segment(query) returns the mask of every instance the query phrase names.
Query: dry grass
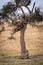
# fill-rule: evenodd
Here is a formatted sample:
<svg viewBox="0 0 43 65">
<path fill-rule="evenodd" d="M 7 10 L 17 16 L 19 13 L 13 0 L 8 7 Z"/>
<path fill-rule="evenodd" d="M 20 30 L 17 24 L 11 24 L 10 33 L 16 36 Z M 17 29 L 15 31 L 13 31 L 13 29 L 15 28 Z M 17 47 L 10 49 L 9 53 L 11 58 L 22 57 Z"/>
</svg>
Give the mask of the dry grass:
<svg viewBox="0 0 43 65">
<path fill-rule="evenodd" d="M 25 33 L 25 37 L 26 47 L 28 49 L 30 57 L 30 59 L 20 59 L 19 55 L 20 57 L 20 32 L 18 32 L 13 36 L 17 39 L 13 40 L 15 39 L 12 40 L 9 40 L 8 37 L 9 37 L 11 32 L 9 31 L 2 32 L 0 35 L 0 65 L 43 65 L 43 34 L 43 30 L 40 30 L 35 27 L 36 28 L 31 28 L 33 27 L 29 25 L 28 27 L 27 25 L 27 29 Z M 9 29 L 7 26 L 6 24 L 6 28 Z M 41 54 L 42 56 L 40 56 Z M 0 28 L 1 28 L 1 27 L 0 26 Z"/>
<path fill-rule="evenodd" d="M 21 57 L 17 56 L 15 56 L 11 57 L 13 56 L 6 57 L 2 56 L 4 57 L 0 57 L 0 65 L 43 65 L 43 56 L 32 56 L 28 59 L 21 59 Z"/>
<path fill-rule="evenodd" d="M 28 24 L 27 29 L 25 33 L 25 38 L 26 46 L 28 50 L 30 55 L 32 55 L 43 54 L 43 30 L 40 30 L 35 27 L 35 28 L 29 25 Z M 4 31 L 4 33 L 3 31 L 1 35 L 0 33 L 0 50 L 1 54 L 4 53 L 10 52 L 9 53 L 10 55 L 10 53 L 14 55 L 15 50 L 16 52 L 20 52 L 20 32 L 16 32 L 18 33 L 14 34 L 14 37 L 17 39 L 9 40 L 8 38 L 10 35 L 11 31 Z M 8 28 L 8 26 L 5 22 L 5 29 L 13 29 L 10 27 Z M 0 28 L 1 28 L 1 27 L 0 26 Z M 2 52 L 1 53 L 1 51 L 2 51 Z"/>
</svg>

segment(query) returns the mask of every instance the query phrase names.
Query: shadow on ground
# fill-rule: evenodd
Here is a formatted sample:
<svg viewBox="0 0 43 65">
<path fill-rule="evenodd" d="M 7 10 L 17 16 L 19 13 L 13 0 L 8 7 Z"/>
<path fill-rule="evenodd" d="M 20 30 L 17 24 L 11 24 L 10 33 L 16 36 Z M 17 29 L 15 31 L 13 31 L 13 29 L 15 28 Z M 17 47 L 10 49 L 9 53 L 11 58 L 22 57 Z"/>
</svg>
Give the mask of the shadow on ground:
<svg viewBox="0 0 43 65">
<path fill-rule="evenodd" d="M 21 57 L 19 56 L 10 56 L 6 57 L 4 56 L 0 56 L 0 65 L 43 65 L 43 55 L 36 55 L 38 56 L 34 55 L 36 56 L 30 56 L 30 58 L 28 59 L 21 59 Z"/>
</svg>

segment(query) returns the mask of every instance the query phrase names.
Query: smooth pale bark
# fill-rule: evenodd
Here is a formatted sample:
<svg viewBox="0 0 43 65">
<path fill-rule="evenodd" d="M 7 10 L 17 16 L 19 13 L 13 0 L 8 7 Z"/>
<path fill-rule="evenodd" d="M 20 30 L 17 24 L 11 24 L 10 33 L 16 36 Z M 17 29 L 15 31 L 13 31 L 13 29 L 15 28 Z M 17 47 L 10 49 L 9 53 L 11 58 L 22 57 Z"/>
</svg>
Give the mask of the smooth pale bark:
<svg viewBox="0 0 43 65">
<path fill-rule="evenodd" d="M 29 57 L 28 54 L 28 50 L 26 50 L 25 41 L 24 37 L 26 28 L 26 25 L 22 30 L 21 28 L 20 35 L 20 40 L 21 50 L 21 54 L 22 58 L 28 58 Z"/>
</svg>

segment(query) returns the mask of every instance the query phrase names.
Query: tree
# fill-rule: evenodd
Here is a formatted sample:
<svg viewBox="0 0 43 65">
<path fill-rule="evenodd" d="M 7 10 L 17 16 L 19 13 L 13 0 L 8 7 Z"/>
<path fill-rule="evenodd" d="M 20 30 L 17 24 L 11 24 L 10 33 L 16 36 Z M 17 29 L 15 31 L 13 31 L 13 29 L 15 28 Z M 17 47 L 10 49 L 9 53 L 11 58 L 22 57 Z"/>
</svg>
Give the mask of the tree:
<svg viewBox="0 0 43 65">
<path fill-rule="evenodd" d="M 39 21 L 38 17 L 39 19 L 39 15 L 41 19 L 39 20 L 41 21 L 43 19 L 41 15 L 40 16 L 39 11 L 37 15 L 37 10 L 36 8 L 34 14 L 33 12 L 35 4 L 34 2 L 33 6 L 32 11 L 28 8 L 28 6 L 31 2 L 31 0 L 15 0 L 15 1 L 12 5 L 12 2 L 8 2 L 7 5 L 3 6 L 3 9 L 0 10 L 3 12 L 0 12 L 0 15 L 2 19 L 7 19 L 5 20 L 9 19 L 13 22 L 9 23 L 11 24 L 9 25 L 16 26 L 16 29 L 15 26 L 12 34 L 11 32 L 11 36 L 10 39 L 14 38 L 13 37 L 13 34 L 19 31 L 20 31 L 20 40 L 21 50 L 21 54 L 22 58 L 29 58 L 28 54 L 29 56 L 28 51 L 27 49 L 26 49 L 24 37 L 26 28 L 27 26 L 27 24 L 29 24 L 33 25 L 33 22 L 35 25 L 35 20 Z M 15 19 L 15 15 L 16 17 L 15 12 L 16 12 L 19 7 L 23 13 L 23 14 L 20 19 Z M 27 8 L 30 13 L 30 15 L 26 16 L 21 6 L 23 6 Z M 12 18 L 12 14 L 14 18 L 13 20 Z M 15 2 L 16 4 L 17 5 L 14 4 Z"/>
</svg>

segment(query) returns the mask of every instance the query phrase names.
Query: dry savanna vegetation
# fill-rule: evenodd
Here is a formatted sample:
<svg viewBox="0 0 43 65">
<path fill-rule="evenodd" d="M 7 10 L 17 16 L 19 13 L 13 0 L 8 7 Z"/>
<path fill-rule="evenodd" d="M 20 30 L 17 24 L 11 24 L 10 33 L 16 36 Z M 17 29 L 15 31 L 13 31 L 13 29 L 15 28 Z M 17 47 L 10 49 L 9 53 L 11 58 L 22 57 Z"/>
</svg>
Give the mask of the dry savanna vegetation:
<svg viewBox="0 0 43 65">
<path fill-rule="evenodd" d="M 11 40 L 7 38 L 10 36 L 11 31 L 6 31 L 9 29 L 13 30 L 11 29 L 14 27 L 8 27 L 8 24 L 6 23 L 4 25 L 6 30 L 7 28 L 7 30 L 2 32 L 0 35 L 0 65 L 4 65 L 2 64 L 7 65 L 20 65 L 18 64 L 25 65 L 43 65 L 43 30 L 36 28 L 38 27 L 33 27 L 30 25 L 27 26 L 27 29 L 25 33 L 25 40 L 26 46 L 29 52 L 30 59 L 26 59 L 28 60 L 24 59 L 25 60 L 21 59 L 19 58 L 21 58 L 20 55 L 20 50 L 21 52 L 20 47 L 20 32 L 15 33 L 14 36 L 16 38 Z M 0 30 L 2 27 L 3 26 L 0 26 Z M 42 25 L 42 23 L 39 24 Z"/>
<path fill-rule="evenodd" d="M 28 6 L 31 4 L 31 0 L 14 0 L 16 1 L 9 2 L 5 5 L 3 5 L 3 7 L 0 11 L 0 65 L 43 65 L 43 14 L 40 9 L 39 7 L 35 7 L 36 3 L 34 2 L 31 10 Z M 29 13 L 28 12 L 29 15 L 26 14 L 23 9 L 22 6 L 26 8 L 27 8 L 27 9 Z M 22 13 L 22 15 L 20 14 L 17 15 L 16 11 L 17 13 L 19 10 L 20 9 Z"/>
<path fill-rule="evenodd" d="M 30 25 L 27 26 L 27 29 L 25 33 L 25 43 L 26 43 L 26 46 L 29 52 L 29 55 L 37 55 L 37 54 L 43 54 L 43 29 L 39 29 L 37 27 L 33 27 Z M 12 33 L 9 29 L 11 29 L 12 30 L 13 27 L 8 27 L 8 24 L 7 23 L 4 24 L 6 31 L 4 31 L 0 34 L 0 51 L 1 53 L 0 54 L 5 53 L 7 54 L 7 51 L 9 53 L 11 52 L 11 54 L 13 54 L 14 55 L 15 52 L 20 52 L 20 32 L 18 32 L 14 34 L 15 39 L 10 40 L 10 39 L 7 38 L 10 37 L 10 33 Z M 2 27 L 0 26 L 0 28 Z M 7 31 L 8 29 L 9 31 Z M 42 24 L 39 24 L 42 25 Z M 7 29 L 6 28 L 7 28 Z M 2 52 L 1 52 L 2 51 Z M 13 51 L 13 52 L 12 52 Z"/>
</svg>

